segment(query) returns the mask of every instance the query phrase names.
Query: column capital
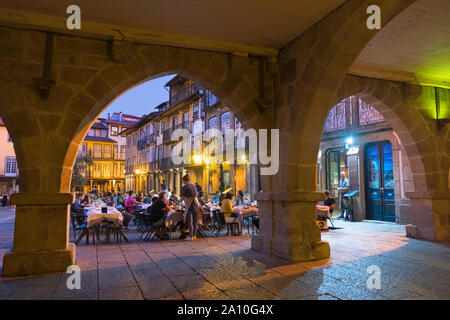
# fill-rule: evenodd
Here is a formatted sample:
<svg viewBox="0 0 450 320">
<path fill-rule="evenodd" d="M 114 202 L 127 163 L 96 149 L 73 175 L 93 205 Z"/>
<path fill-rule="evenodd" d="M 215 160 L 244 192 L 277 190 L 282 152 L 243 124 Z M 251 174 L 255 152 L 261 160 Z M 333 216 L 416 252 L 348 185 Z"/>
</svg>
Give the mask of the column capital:
<svg viewBox="0 0 450 320">
<path fill-rule="evenodd" d="M 24 192 L 11 195 L 11 203 L 18 205 L 24 206 L 49 205 L 67 205 L 73 203 L 74 199 L 74 195 L 71 193 L 39 193 Z"/>
<path fill-rule="evenodd" d="M 261 192 L 255 193 L 255 199 L 258 201 L 267 201 L 272 202 L 272 201 L 295 202 L 315 202 L 324 200 L 324 195 L 322 192 L 300 191 L 282 191 L 278 192 Z"/>
</svg>

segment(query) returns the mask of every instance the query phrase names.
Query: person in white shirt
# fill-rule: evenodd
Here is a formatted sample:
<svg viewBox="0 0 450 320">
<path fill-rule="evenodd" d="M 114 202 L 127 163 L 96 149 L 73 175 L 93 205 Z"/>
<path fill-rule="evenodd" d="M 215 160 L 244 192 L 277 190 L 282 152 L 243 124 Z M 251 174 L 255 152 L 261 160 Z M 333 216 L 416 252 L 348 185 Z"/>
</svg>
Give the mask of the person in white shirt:
<svg viewBox="0 0 450 320">
<path fill-rule="evenodd" d="M 337 218 L 339 219 L 344 218 L 345 207 L 344 200 L 344 194 L 345 194 L 349 191 L 349 187 L 350 187 L 349 181 L 346 176 L 346 174 L 343 170 L 343 172 L 341 172 L 341 179 L 339 182 L 339 199 L 341 210 L 341 215 Z"/>
</svg>

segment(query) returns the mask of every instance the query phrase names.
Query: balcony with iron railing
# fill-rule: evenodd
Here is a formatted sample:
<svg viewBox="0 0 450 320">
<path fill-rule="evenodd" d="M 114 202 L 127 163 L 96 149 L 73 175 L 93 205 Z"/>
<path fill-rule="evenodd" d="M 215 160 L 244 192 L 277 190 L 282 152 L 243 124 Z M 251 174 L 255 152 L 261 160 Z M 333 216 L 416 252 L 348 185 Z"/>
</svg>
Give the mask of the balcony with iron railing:
<svg viewBox="0 0 450 320">
<path fill-rule="evenodd" d="M 186 121 L 188 122 L 183 122 L 163 131 L 163 143 L 174 143 L 171 138 L 173 132 L 178 129 L 185 129 L 189 131 L 190 132 L 192 132 L 192 122 L 190 122 Z"/>
<path fill-rule="evenodd" d="M 115 153 L 114 155 L 114 159 L 117 160 L 125 160 L 126 157 L 125 152 L 121 152 L 119 153 Z"/>
<path fill-rule="evenodd" d="M 326 133 L 334 132 L 347 129 L 358 128 L 371 125 L 385 122 L 384 118 L 376 109 L 362 101 L 358 102 L 353 99 L 349 99 L 337 104 L 329 113 L 323 132 Z"/>
<path fill-rule="evenodd" d="M 150 133 L 147 137 L 147 145 L 149 145 L 156 142 L 156 136 L 153 132 L 151 135 Z"/>
<path fill-rule="evenodd" d="M 117 160 L 125 160 L 125 152 L 114 153 L 113 151 L 107 151 L 101 150 L 103 151 L 84 150 L 80 150 L 78 154 L 79 157 L 88 157 L 94 160 L 108 160 L 112 159 Z"/>
<path fill-rule="evenodd" d="M 194 83 L 190 85 L 185 87 L 179 92 L 175 94 L 170 97 L 169 105 L 172 106 L 177 104 L 191 97 L 196 94 L 200 93 L 204 89 L 199 85 L 196 83 Z"/>
</svg>

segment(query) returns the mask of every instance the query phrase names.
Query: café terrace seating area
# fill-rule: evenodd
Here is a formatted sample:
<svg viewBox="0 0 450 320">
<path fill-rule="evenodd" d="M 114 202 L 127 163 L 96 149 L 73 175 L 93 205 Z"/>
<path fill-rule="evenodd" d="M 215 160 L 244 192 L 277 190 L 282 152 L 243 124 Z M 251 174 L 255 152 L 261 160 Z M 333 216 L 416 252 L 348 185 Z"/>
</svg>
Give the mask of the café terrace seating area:
<svg viewBox="0 0 450 320">
<path fill-rule="evenodd" d="M 170 211 L 159 221 L 151 223 L 149 218 L 151 204 L 140 203 L 135 205 L 133 214 L 127 214 L 129 220 L 124 225 L 124 217 L 122 213 L 127 213 L 128 209 L 124 207 L 117 208 L 112 206 L 107 206 L 107 200 L 88 205 L 80 209 L 71 208 L 71 239 L 77 244 L 98 244 L 114 242 L 116 243 L 142 241 L 164 241 L 185 239 L 188 232 L 188 228 L 184 210 L 180 207 Z M 259 226 L 257 218 L 258 210 L 256 203 L 243 206 L 235 207 L 236 216 L 232 218 L 225 218 L 218 204 L 209 202 L 203 205 L 203 212 L 199 214 L 197 236 L 201 238 L 230 236 L 253 235 L 257 233 Z M 243 224 L 240 233 L 239 223 Z"/>
</svg>

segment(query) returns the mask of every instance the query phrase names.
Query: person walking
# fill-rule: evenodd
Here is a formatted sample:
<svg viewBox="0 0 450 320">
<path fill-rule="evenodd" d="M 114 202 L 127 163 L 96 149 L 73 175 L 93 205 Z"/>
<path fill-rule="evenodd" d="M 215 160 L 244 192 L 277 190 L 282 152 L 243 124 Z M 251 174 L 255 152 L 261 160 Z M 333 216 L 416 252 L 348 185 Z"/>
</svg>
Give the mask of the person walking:
<svg viewBox="0 0 450 320">
<path fill-rule="evenodd" d="M 189 234 L 189 238 L 186 240 L 196 240 L 198 218 L 199 204 L 197 196 L 197 192 L 196 188 L 193 184 L 189 182 L 189 175 L 184 175 L 183 180 L 184 186 L 183 184 L 181 191 L 181 196 L 184 201 L 185 205 L 185 217 L 188 221 Z"/>
<path fill-rule="evenodd" d="M 5 192 L 1 200 L 2 206 L 2 207 L 6 207 L 8 201 L 8 197 L 6 193 Z"/>
</svg>

